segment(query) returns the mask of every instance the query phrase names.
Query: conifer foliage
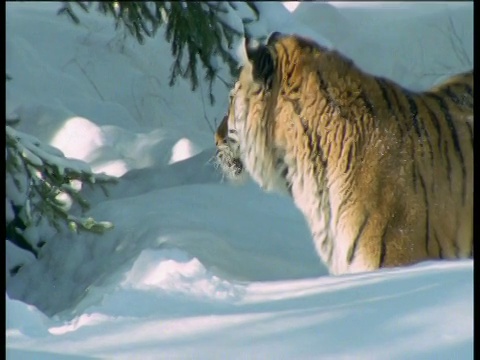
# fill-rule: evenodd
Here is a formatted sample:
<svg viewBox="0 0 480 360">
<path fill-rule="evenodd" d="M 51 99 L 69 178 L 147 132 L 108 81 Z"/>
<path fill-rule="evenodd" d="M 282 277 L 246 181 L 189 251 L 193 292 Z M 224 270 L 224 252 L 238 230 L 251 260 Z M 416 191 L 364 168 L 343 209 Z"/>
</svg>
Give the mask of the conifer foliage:
<svg viewBox="0 0 480 360">
<path fill-rule="evenodd" d="M 64 2 L 58 14 L 67 14 L 77 25 L 81 21 L 76 13 L 78 7 L 87 13 L 94 5 L 100 13 L 114 18 L 116 28 L 123 27 L 143 45 L 146 36 L 153 37 L 161 27 L 165 27 L 164 36 L 171 45 L 171 52 L 175 59 L 173 64 L 169 81 L 170 87 L 174 84 L 177 77 L 189 78 L 193 92 L 198 86 L 197 64 L 199 60 L 204 72 L 204 77 L 208 81 L 210 102 L 213 103 L 212 85 L 219 69 L 215 59 L 216 55 L 227 65 L 232 76 L 237 74 L 237 64 L 231 52 L 234 40 L 245 35 L 249 35 L 245 25 L 257 20 L 259 15 L 257 8 L 252 0 L 245 3 L 251 11 L 251 16 L 242 18 L 243 29 L 236 29 L 227 23 L 228 13 L 237 9 L 237 5 L 233 2 L 226 1 L 196 2 L 178 1 L 155 1 L 121 2 L 112 1 L 101 2 L 77 1 L 73 2 Z"/>
<path fill-rule="evenodd" d="M 102 233 L 113 226 L 110 222 L 103 221 L 99 222 L 90 217 L 76 216 L 70 211 L 70 207 L 76 205 L 80 207 L 82 211 L 88 209 L 89 204 L 80 194 L 81 185 L 99 185 L 104 191 L 107 184 L 115 182 L 114 178 L 109 177 L 103 174 L 93 174 L 88 164 L 79 160 L 66 158 L 61 151 L 53 147 L 42 143 L 37 139 L 14 128 L 19 120 L 6 118 L 6 240 L 25 250 L 29 251 L 37 257 L 39 249 L 46 242 L 41 237 L 41 225 L 50 226 L 58 231 L 68 228 L 74 231 L 88 231 L 98 233 Z M 66 199 L 70 199 L 71 205 L 67 206 Z"/>
</svg>

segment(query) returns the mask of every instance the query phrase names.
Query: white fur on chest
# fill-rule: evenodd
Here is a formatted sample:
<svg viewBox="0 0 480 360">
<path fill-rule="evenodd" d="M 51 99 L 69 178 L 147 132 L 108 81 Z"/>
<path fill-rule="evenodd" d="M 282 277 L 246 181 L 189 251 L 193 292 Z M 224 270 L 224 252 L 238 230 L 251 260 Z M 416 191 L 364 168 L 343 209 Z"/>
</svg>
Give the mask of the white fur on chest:
<svg viewBox="0 0 480 360">
<path fill-rule="evenodd" d="M 335 274 L 340 274 L 360 272 L 373 269 L 370 264 L 366 263 L 362 255 L 358 253 L 350 264 L 348 262 L 348 252 L 354 241 L 354 234 L 350 233 L 351 229 L 340 222 L 338 227 L 335 227 L 335 220 L 338 207 L 342 199 L 331 189 L 320 187 L 318 179 L 312 176 L 305 175 L 305 171 L 294 170 L 289 172 L 289 180 L 292 185 L 292 194 L 295 204 L 301 211 L 304 215 L 311 231 L 315 247 L 323 262 L 328 266 L 330 273 Z M 290 165 L 289 169 L 297 169 L 294 159 Z"/>
</svg>

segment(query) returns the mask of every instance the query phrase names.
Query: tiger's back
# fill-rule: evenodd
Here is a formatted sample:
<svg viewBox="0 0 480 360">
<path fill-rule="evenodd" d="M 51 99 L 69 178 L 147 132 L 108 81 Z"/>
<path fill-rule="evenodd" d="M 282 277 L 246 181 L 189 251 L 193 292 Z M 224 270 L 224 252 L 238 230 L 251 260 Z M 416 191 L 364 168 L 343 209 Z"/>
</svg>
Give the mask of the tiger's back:
<svg viewBox="0 0 480 360">
<path fill-rule="evenodd" d="M 327 50 L 309 40 L 296 36 L 284 36 L 277 33 L 269 39 L 268 44 L 247 50 L 248 61 L 241 73 L 232 99 L 229 113 L 216 136 L 224 148 L 234 149 L 242 169 L 267 190 L 287 190 L 305 217 L 312 233 L 317 252 L 333 274 L 372 270 L 379 268 L 410 264 L 423 260 L 473 257 L 473 72 L 458 75 L 426 92 L 416 93 L 403 88 L 394 82 L 365 73 L 338 52 Z"/>
</svg>

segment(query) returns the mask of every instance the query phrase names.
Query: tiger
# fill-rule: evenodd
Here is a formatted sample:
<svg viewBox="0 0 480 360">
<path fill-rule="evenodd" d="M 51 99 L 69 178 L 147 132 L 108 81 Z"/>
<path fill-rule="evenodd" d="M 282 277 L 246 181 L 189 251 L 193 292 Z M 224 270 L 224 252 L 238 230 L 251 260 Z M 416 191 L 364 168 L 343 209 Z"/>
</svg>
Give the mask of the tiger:
<svg viewBox="0 0 480 360">
<path fill-rule="evenodd" d="M 387 78 L 370 74 L 362 70 L 349 58 L 334 49 L 330 49 L 299 35 L 273 32 L 264 43 L 246 38 L 244 44 L 245 59 L 234 87 L 231 92 L 227 114 L 215 132 L 216 162 L 226 177 L 232 181 L 247 176 L 251 178 L 267 192 L 273 191 L 287 194 L 304 216 L 310 230 L 316 251 L 330 274 L 339 275 L 412 265 L 423 261 L 442 259 L 473 259 L 473 70 L 453 76 L 443 83 L 424 91 L 410 90 Z"/>
</svg>

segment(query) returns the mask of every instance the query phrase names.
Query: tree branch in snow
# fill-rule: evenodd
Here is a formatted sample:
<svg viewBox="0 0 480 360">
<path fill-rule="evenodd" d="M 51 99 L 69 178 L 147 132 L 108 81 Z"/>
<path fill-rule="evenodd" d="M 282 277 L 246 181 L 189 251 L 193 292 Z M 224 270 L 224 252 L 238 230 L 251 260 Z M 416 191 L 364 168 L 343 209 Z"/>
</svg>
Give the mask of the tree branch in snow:
<svg viewBox="0 0 480 360">
<path fill-rule="evenodd" d="M 174 58 L 168 85 L 173 86 L 178 76 L 189 79 L 194 92 L 198 86 L 199 82 L 197 70 L 199 64 L 204 70 L 204 78 L 208 81 L 210 103 L 215 103 L 212 88 L 214 80 L 218 78 L 219 65 L 215 63 L 218 58 L 227 65 L 231 76 L 237 76 L 238 66 L 232 50 L 234 41 L 245 35 L 249 35 L 246 25 L 259 19 L 259 12 L 254 2 L 250 1 L 245 2 L 253 17 L 241 17 L 241 28 L 237 29 L 230 24 L 229 17 L 236 12 L 237 6 L 234 2 L 221 2 L 217 1 L 201 2 L 178 2 L 160 1 L 126 2 L 108 1 L 104 2 L 81 1 L 65 2 L 57 14 L 66 14 L 74 23 L 79 24 L 80 20 L 73 9 L 72 2 L 88 13 L 93 3 L 96 3 L 97 11 L 114 19 L 115 30 L 124 27 L 142 45 L 145 41 L 145 36 L 154 37 L 160 27 L 165 26 L 165 38 L 171 45 L 171 52 Z"/>
<path fill-rule="evenodd" d="M 89 208 L 89 203 L 79 194 L 82 184 L 99 185 L 107 196 L 106 185 L 114 183 L 116 179 L 103 174 L 94 174 L 85 162 L 74 159 L 67 159 L 60 150 L 42 143 L 34 137 L 16 130 L 11 126 L 6 124 L 6 223 L 7 233 L 6 238 L 18 246 L 38 255 L 39 239 L 32 238 L 27 230 L 38 225 L 43 218 L 47 219 L 51 226 L 60 231 L 63 224 L 75 231 L 81 230 L 98 233 L 102 233 L 114 226 L 110 222 L 102 221 L 97 221 L 89 217 L 76 216 L 70 213 L 66 203 L 62 198 L 69 198 L 73 204 L 78 204 L 83 212 Z M 7 124 L 19 122 L 15 119 L 7 119 Z"/>
</svg>

